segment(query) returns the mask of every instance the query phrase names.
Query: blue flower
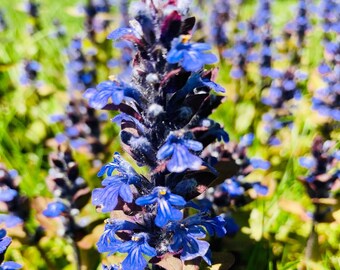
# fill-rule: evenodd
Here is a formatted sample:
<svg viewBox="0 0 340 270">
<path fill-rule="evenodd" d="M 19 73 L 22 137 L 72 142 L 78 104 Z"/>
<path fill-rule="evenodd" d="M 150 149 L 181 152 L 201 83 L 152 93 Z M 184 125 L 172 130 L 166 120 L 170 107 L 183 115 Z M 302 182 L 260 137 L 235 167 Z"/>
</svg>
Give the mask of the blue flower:
<svg viewBox="0 0 340 270">
<path fill-rule="evenodd" d="M 121 174 L 126 176 L 129 178 L 129 182 L 135 184 L 139 182 L 140 177 L 129 163 L 124 159 L 121 156 L 118 152 L 115 152 L 113 157 L 113 161 L 104 165 L 100 170 L 97 175 L 99 177 L 103 176 L 106 172 L 107 176 L 112 176 L 113 172 L 116 170 Z"/>
<path fill-rule="evenodd" d="M 216 235 L 217 237 L 221 237 L 225 236 L 227 232 L 225 228 L 225 221 L 222 216 L 217 216 L 213 218 L 207 217 L 209 216 L 205 216 L 202 219 L 201 225 L 205 227 L 208 233 L 212 236 Z"/>
<path fill-rule="evenodd" d="M 0 201 L 5 202 L 9 202 L 13 200 L 17 195 L 17 191 L 13 189 L 9 188 L 6 186 L 2 187 L 0 187 Z"/>
<path fill-rule="evenodd" d="M 313 168 L 316 164 L 316 162 L 313 158 L 309 157 L 301 157 L 303 158 L 299 158 L 299 163 L 301 166 L 306 168 L 309 169 Z"/>
<path fill-rule="evenodd" d="M 113 31 L 109 34 L 107 38 L 109 39 L 118 40 L 122 39 L 124 36 L 131 35 L 139 38 L 140 37 L 139 35 L 134 29 L 126 27 L 122 27 Z"/>
<path fill-rule="evenodd" d="M 0 266 L 0 270 L 12 270 L 21 269 L 22 267 L 23 266 L 15 262 L 11 261 L 6 261 L 8 262 L 3 262 Z"/>
<path fill-rule="evenodd" d="M 122 158 L 118 152 L 116 152 L 113 157 L 113 161 L 103 166 L 97 175 L 102 177 L 105 173 L 109 176 L 102 181 L 102 185 L 106 188 L 98 188 L 93 191 L 92 196 L 92 203 L 97 206 L 101 206 L 103 212 L 109 212 L 113 210 L 117 205 L 119 196 L 126 202 L 131 203 L 133 199 L 133 195 L 130 188 L 129 184 L 139 185 L 141 178 L 135 171 L 129 163 Z M 116 169 L 119 174 L 117 175 L 111 176 Z"/>
<path fill-rule="evenodd" d="M 188 40 L 188 36 L 182 36 L 179 38 L 175 38 L 172 42 L 172 46 L 171 50 L 167 53 L 167 61 L 171 64 L 173 64 L 181 62 L 182 67 L 187 71 L 197 71 L 201 69 L 205 64 L 211 64 L 216 62 L 217 58 L 214 54 L 210 53 L 206 53 L 205 51 L 211 50 L 211 45 L 204 43 L 190 43 Z"/>
<path fill-rule="evenodd" d="M 254 182 L 252 186 L 256 193 L 265 196 L 263 195 L 267 195 L 268 191 L 268 187 L 261 184 L 257 182 L 255 184 Z"/>
<path fill-rule="evenodd" d="M 2 254 L 6 251 L 12 240 L 11 238 L 6 236 L 6 232 L 4 229 L 0 229 L 0 254 Z M 9 262 L 3 262 L 0 266 L 0 270 L 12 270 L 19 269 L 23 266 L 12 261 L 7 261 Z M 3 261 L 3 256 L 5 255 L 2 255 L 2 259 Z"/>
<path fill-rule="evenodd" d="M 232 198 L 238 197 L 244 194 L 245 190 L 240 184 L 240 183 L 233 178 L 232 179 L 228 179 L 223 183 L 220 186 L 222 192 L 226 192 Z"/>
<path fill-rule="evenodd" d="M 4 253 L 12 241 L 12 239 L 11 238 L 6 236 L 6 230 L 4 229 L 0 229 L 0 254 Z"/>
<path fill-rule="evenodd" d="M 52 202 L 47 205 L 47 209 L 44 210 L 43 213 L 46 217 L 48 217 L 52 218 L 57 217 L 68 211 L 68 208 L 64 203 L 60 202 Z"/>
<path fill-rule="evenodd" d="M 226 235 L 228 236 L 232 236 L 236 234 L 239 230 L 239 227 L 235 221 L 231 216 L 223 215 L 224 217 L 225 223 L 225 227 L 227 232 Z"/>
<path fill-rule="evenodd" d="M 200 136 L 199 138 L 202 142 L 206 138 L 212 137 L 217 139 L 219 141 L 229 142 L 229 136 L 227 132 L 217 123 L 212 120 L 208 119 L 203 119 L 200 123 L 203 128 L 207 128 L 207 130 L 204 135 Z"/>
<path fill-rule="evenodd" d="M 148 256 L 153 257 L 157 255 L 156 250 L 147 243 L 149 236 L 145 233 L 137 233 L 132 236 L 131 240 L 123 243 L 119 246 L 118 252 L 123 253 L 128 253 L 127 257 L 126 257 L 122 263 L 122 269 L 127 270 L 144 270 L 147 264 L 147 262 L 143 256 L 144 254 Z"/>
<path fill-rule="evenodd" d="M 135 224 L 131 222 L 123 220 L 110 219 L 106 221 L 106 223 L 104 231 L 102 235 L 97 243 L 98 251 L 101 253 L 106 252 L 110 252 L 110 254 L 115 253 L 118 249 L 119 247 L 122 243 L 122 241 L 116 237 L 116 232 L 120 230 L 132 230 L 138 228 L 138 225 Z"/>
<path fill-rule="evenodd" d="M 121 125 L 122 121 L 126 121 L 134 123 L 140 132 L 144 132 L 145 130 L 145 126 L 139 121 L 135 118 L 125 113 L 121 113 L 117 115 L 112 119 L 112 122 L 114 122 L 120 125 Z"/>
<path fill-rule="evenodd" d="M 331 72 L 331 68 L 324 62 L 323 62 L 318 66 L 318 70 L 321 75 L 324 75 Z"/>
<path fill-rule="evenodd" d="M 118 105 L 124 100 L 129 98 L 133 98 L 138 100 L 138 95 L 135 89 L 129 87 L 122 83 L 119 83 L 115 81 L 105 81 L 97 85 L 96 89 L 90 88 L 84 93 L 84 97 L 88 99 L 90 106 L 96 109 L 101 109 L 108 104 L 108 100 L 111 98 L 113 104 Z"/>
<path fill-rule="evenodd" d="M 247 147 L 253 144 L 254 138 L 254 134 L 252 133 L 248 133 L 241 137 L 239 145 L 242 147 Z"/>
<path fill-rule="evenodd" d="M 209 215 L 201 213 L 203 214 L 198 214 L 190 217 L 185 220 L 185 222 L 188 226 L 188 224 L 193 225 L 199 225 L 204 227 L 208 233 L 212 236 L 216 235 L 217 237 L 221 237 L 225 236 L 227 232 L 225 228 L 225 221 L 222 215 L 217 216 L 212 218 Z"/>
<path fill-rule="evenodd" d="M 271 136 L 268 140 L 268 144 L 272 146 L 276 146 L 281 144 L 281 142 L 277 137 L 273 136 Z"/>
<path fill-rule="evenodd" d="M 19 217 L 15 215 L 11 214 L 0 214 L 0 223 L 2 223 L 4 222 L 6 227 L 9 228 L 11 228 L 23 223 L 23 220 Z"/>
<path fill-rule="evenodd" d="M 181 211 L 172 206 L 183 206 L 187 203 L 181 196 L 171 193 L 168 188 L 162 187 L 155 187 L 149 196 L 148 195 L 141 197 L 136 200 L 136 204 L 141 206 L 146 205 L 157 203 L 157 211 L 155 220 L 155 224 L 159 227 L 163 227 L 165 225 L 170 221 L 178 220 L 182 219 L 183 215 Z"/>
<path fill-rule="evenodd" d="M 129 185 L 132 184 L 128 176 L 124 175 L 117 175 L 115 176 L 110 176 L 103 180 L 102 184 L 105 188 L 97 188 L 93 190 L 92 195 L 92 203 L 93 205 L 101 207 L 102 212 L 110 212 L 115 209 L 118 203 L 118 196 L 122 198 L 125 202 L 130 203 L 133 201 L 133 195 Z"/>
<path fill-rule="evenodd" d="M 220 85 L 214 82 L 207 78 L 201 78 L 202 81 L 204 85 L 212 89 L 217 92 L 221 93 L 225 93 L 225 89 Z"/>
<path fill-rule="evenodd" d="M 268 106 L 274 107 L 277 106 L 281 102 L 282 98 L 282 92 L 281 88 L 277 87 L 271 87 L 269 90 L 269 95 L 265 97 L 262 98 L 262 103 Z"/>
<path fill-rule="evenodd" d="M 266 170 L 270 168 L 270 162 L 266 161 L 262 159 L 257 158 L 253 158 L 249 160 L 251 161 L 250 162 L 254 169 L 261 169 Z"/>
<path fill-rule="evenodd" d="M 103 166 L 97 174 L 98 177 L 100 177 L 104 175 L 106 172 L 107 176 L 111 176 L 116 169 L 120 169 L 120 172 L 123 168 L 123 166 L 121 164 L 120 160 L 122 160 L 122 159 L 119 153 L 117 152 L 114 154 L 113 161 L 108 163 Z"/>
<path fill-rule="evenodd" d="M 167 169 L 171 172 L 182 172 L 188 168 L 192 170 L 198 170 L 202 164 L 202 160 L 197 156 L 191 153 L 188 149 L 195 151 L 201 151 L 203 147 L 201 143 L 193 140 L 178 138 L 174 135 L 170 135 L 167 139 L 165 144 L 159 149 L 157 155 L 157 159 L 161 160 L 169 158 L 171 159 L 167 163 Z"/>
<path fill-rule="evenodd" d="M 177 252 L 181 251 L 180 259 L 183 261 L 191 260 L 197 257 L 201 257 L 205 259 L 209 265 L 211 263 L 207 260 L 206 255 L 209 251 L 209 246 L 210 246 L 208 242 L 201 240 L 196 239 L 205 237 L 205 233 L 203 228 L 197 225 L 185 226 L 184 224 L 176 223 L 169 226 L 168 230 L 173 232 L 172 244 L 170 246 L 169 250 L 172 252 Z"/>
</svg>

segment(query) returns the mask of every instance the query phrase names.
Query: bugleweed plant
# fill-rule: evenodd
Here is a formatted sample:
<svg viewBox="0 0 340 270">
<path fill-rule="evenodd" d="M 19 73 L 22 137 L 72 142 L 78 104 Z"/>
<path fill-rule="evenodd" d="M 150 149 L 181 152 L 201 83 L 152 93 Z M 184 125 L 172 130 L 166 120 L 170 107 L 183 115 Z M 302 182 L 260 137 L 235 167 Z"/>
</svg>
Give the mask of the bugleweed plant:
<svg viewBox="0 0 340 270">
<path fill-rule="evenodd" d="M 216 56 L 210 52 L 211 46 L 205 43 L 196 43 L 191 40 L 191 31 L 195 23 L 195 18 L 187 15 L 188 7 L 177 1 L 143 1 L 134 6 L 135 17 L 128 27 L 118 28 L 107 37 L 116 41 L 124 40 L 133 44 L 137 49 L 132 62 L 132 75 L 129 81 L 122 81 L 114 79 L 102 82 L 95 88 L 88 89 L 84 95 L 89 101 L 89 105 L 95 108 L 120 112 L 111 120 L 121 126 L 120 138 L 123 148 L 137 163 L 133 166 L 118 153 L 114 154 L 112 162 L 103 166 L 97 176 L 106 178 L 102 181 L 103 187 L 95 189 L 92 194 L 92 202 L 101 212 L 113 214 L 114 218 L 107 219 L 104 231 L 97 244 L 99 252 L 112 254 L 118 252 L 127 254 L 126 258 L 118 265 L 107 266 L 106 269 L 162 269 L 169 264 L 199 266 L 201 258 L 211 265 L 211 259 L 208 241 L 203 239 L 208 235 L 222 237 L 229 231 L 223 216 L 215 216 L 205 209 L 194 208 L 192 200 L 207 189 L 237 172 L 238 167 L 230 158 L 214 159 L 209 155 L 201 156 L 202 150 L 216 141 L 228 141 L 228 135 L 219 124 L 208 118 L 210 114 L 222 101 L 224 89 L 213 81 L 217 71 L 211 68 L 205 69 L 205 65 L 214 64 L 217 60 Z M 147 167 L 149 172 L 145 175 L 139 173 L 135 165 Z M 219 172 L 219 168 L 224 167 L 224 173 Z"/>
<path fill-rule="evenodd" d="M 338 269 L 340 224 L 339 195 L 339 97 L 340 93 L 339 6 L 336 0 L 307 1 L 303 0 L 272 1 L 216 0 L 211 1 L 169 0 L 89 0 L 79 1 L 59 0 L 1 0 L 0 5 L 0 269 L 72 269 L 141 270 L 313 269 Z M 216 83 L 218 57 L 221 62 L 218 67 L 220 85 Z M 116 124 L 102 124 L 108 121 L 108 114 Z M 196 18 L 189 16 L 189 5 Z"/>
</svg>

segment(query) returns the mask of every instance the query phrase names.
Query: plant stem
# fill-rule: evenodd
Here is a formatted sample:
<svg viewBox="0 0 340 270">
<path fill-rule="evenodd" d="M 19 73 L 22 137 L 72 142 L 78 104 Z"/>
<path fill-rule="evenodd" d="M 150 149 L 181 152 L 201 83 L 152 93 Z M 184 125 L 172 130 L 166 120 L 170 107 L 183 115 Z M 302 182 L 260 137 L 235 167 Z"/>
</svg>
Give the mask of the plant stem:
<svg viewBox="0 0 340 270">
<path fill-rule="evenodd" d="M 75 237 L 74 232 L 76 231 L 76 227 L 74 218 L 71 215 L 69 218 L 69 224 L 68 239 L 72 247 L 74 255 L 74 260 L 76 265 L 76 269 L 79 270 L 81 269 L 81 262 L 80 251 L 78 246 L 75 240 Z"/>
<path fill-rule="evenodd" d="M 320 209 L 319 205 L 316 205 L 316 208 L 313 219 L 311 231 L 307 241 L 306 251 L 305 252 L 305 257 L 307 261 L 317 261 L 320 259 L 319 246 L 318 239 L 318 235 L 316 229 L 317 222 L 315 219 L 316 215 L 317 217 Z"/>
</svg>

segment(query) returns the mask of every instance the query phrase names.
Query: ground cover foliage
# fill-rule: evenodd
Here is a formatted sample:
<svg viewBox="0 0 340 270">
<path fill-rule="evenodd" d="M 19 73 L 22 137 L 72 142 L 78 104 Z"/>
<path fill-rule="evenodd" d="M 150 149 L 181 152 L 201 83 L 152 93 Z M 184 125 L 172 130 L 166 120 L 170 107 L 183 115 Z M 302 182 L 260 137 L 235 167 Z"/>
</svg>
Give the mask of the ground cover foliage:
<svg viewBox="0 0 340 270">
<path fill-rule="evenodd" d="M 339 269 L 340 212 L 339 207 L 339 132 L 340 92 L 339 3 L 330 0 L 310 1 L 297 0 L 179 1 L 84 1 L 14 1 L 4 0 L 0 4 L 0 224 L 1 269 Z"/>
</svg>

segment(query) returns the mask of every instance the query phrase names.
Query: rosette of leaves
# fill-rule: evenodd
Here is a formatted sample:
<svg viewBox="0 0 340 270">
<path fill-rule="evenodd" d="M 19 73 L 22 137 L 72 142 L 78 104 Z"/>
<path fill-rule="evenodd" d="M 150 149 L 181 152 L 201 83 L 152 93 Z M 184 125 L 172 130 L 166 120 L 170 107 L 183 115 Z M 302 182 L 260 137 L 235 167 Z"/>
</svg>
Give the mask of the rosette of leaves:
<svg viewBox="0 0 340 270">
<path fill-rule="evenodd" d="M 144 1 L 134 6 L 135 19 L 130 21 L 130 26 L 113 31 L 108 37 L 116 41 L 125 40 L 131 42 L 137 48 L 132 63 L 132 75 L 129 81 L 109 80 L 101 83 L 95 88 L 88 89 L 84 96 L 89 100 L 89 105 L 97 109 L 110 110 L 120 112 L 113 119 L 121 128 L 120 136 L 123 148 L 135 161 L 138 166 L 145 166 L 148 170 L 147 175 L 139 174 L 118 152 L 114 156 L 113 161 L 105 165 L 98 175 L 107 177 L 102 182 L 103 187 L 93 190 L 92 201 L 101 212 L 112 212 L 117 218 L 108 220 L 103 234 L 97 244 L 99 251 L 112 253 L 119 252 L 128 254 L 119 266 L 106 266 L 107 269 L 151 269 L 167 269 L 169 264 L 184 266 L 188 263 L 197 268 L 202 258 L 210 264 L 209 243 L 203 239 L 208 234 L 222 237 L 226 232 L 226 222 L 222 216 L 215 216 L 210 213 L 199 211 L 190 216 L 184 215 L 185 210 L 190 207 L 187 203 L 205 191 L 209 186 L 218 184 L 215 180 L 220 178 L 224 180 L 236 173 L 238 168 L 230 158 L 219 161 L 219 165 L 225 168 L 224 172 L 219 173 L 209 161 L 209 156 L 204 158 L 200 155 L 203 149 L 216 141 L 228 141 L 228 135 L 219 124 L 208 118 L 211 113 L 221 102 L 224 97 L 215 93 L 224 92 L 222 87 L 214 82 L 217 70 L 205 69 L 205 65 L 215 63 L 217 59 L 210 51 L 210 45 L 191 41 L 191 31 L 195 23 L 195 18 L 186 16 L 188 7 L 177 1 Z"/>
</svg>

